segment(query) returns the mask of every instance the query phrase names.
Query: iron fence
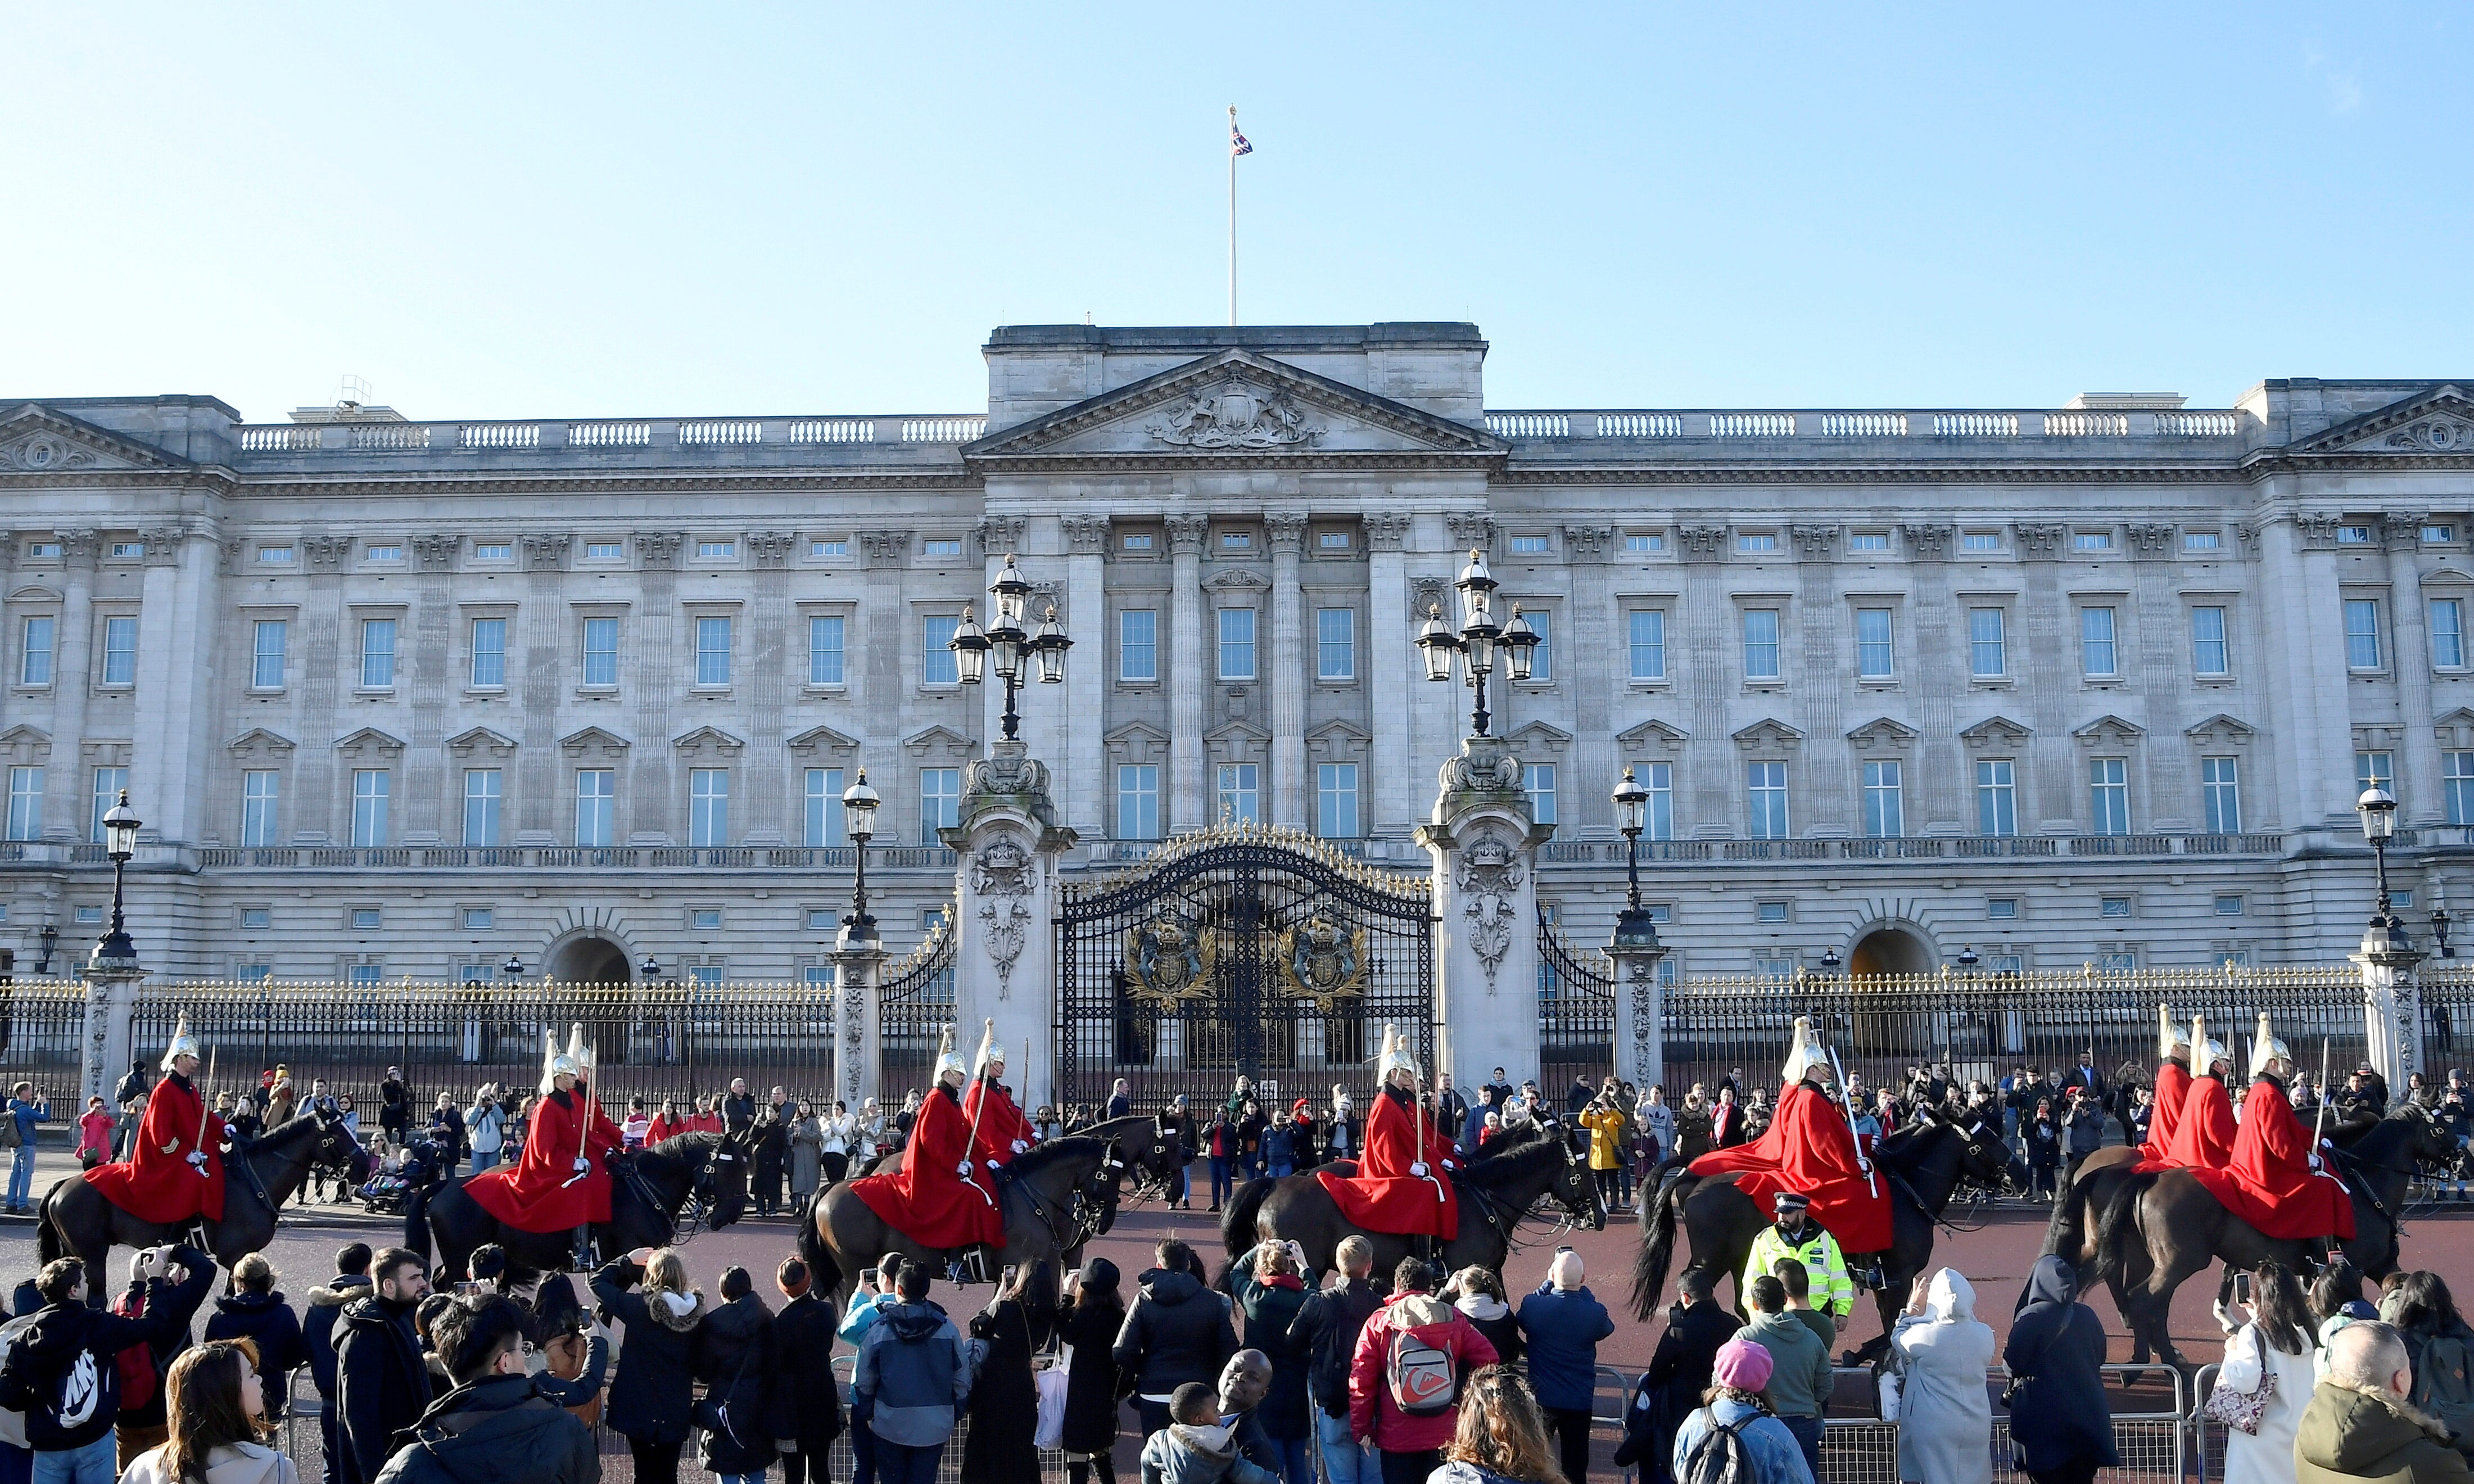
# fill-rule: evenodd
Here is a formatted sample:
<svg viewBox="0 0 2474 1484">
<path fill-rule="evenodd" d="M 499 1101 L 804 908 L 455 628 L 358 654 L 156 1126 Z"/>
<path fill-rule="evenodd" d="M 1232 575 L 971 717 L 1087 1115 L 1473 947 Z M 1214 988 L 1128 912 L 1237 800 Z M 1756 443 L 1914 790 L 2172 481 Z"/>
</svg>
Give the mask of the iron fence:
<svg viewBox="0 0 2474 1484">
<path fill-rule="evenodd" d="M 935 917 L 928 937 L 904 960 L 888 967 L 879 986 L 878 1090 L 888 1111 L 910 1090 L 926 1092 L 944 1029 L 956 1018 L 955 937 L 949 930 L 951 909 Z M 957 1046 L 966 1060 L 976 1048 L 977 1035 L 971 1035 L 971 1044 Z M 863 1054 L 854 1046 L 853 1056 Z"/>
<path fill-rule="evenodd" d="M 1538 1028 L 1540 1087 L 1559 1095 L 1578 1076 L 1593 1084 L 1613 1070 L 1614 982 L 1596 954 L 1581 955 L 1553 926 L 1541 907 L 1539 927 Z"/>
<path fill-rule="evenodd" d="M 2474 1069 L 2474 965 L 2462 966 L 2449 960 L 2437 966 L 2426 964 L 2417 976 L 2421 1008 L 2421 1066 L 2433 1081 L 2440 1081 L 2451 1066 Z"/>
<path fill-rule="evenodd" d="M 84 984 L 68 980 L 19 979 L 0 981 L 0 1090 L 17 1080 L 33 1080 L 45 1094 L 57 1097 L 75 1092 L 83 1063 L 86 1000 Z"/>
</svg>

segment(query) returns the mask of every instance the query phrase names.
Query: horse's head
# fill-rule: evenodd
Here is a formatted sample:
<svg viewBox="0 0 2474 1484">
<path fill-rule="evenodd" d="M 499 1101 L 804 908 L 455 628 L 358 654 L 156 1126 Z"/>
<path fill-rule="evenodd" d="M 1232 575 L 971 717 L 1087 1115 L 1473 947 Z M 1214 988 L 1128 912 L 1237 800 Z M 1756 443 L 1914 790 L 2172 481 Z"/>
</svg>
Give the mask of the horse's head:
<svg viewBox="0 0 2474 1484">
<path fill-rule="evenodd" d="M 2408 1130 L 2407 1150 L 2417 1164 L 2447 1165 L 2455 1159 L 2458 1152 L 2456 1142 L 2446 1128 L 2418 1104 L 2406 1099 L 2398 1111 L 2390 1115 L 2391 1120 L 2403 1123 Z"/>
<path fill-rule="evenodd" d="M 744 1215 L 748 1204 L 749 1163 L 756 1138 L 755 1126 L 722 1135 L 711 1146 L 695 1172 L 693 1191 L 706 1213 L 706 1226 L 715 1231 L 734 1224 Z"/>
<path fill-rule="evenodd" d="M 1178 1147 L 1153 1125 L 1137 1131 L 1118 1142 L 1124 1158 L 1118 1175 L 1134 1175 L 1136 1195 L 1164 1194 L 1173 1188 L 1179 1156 Z"/>
<path fill-rule="evenodd" d="M 1953 1124 L 1962 1138 L 1962 1174 L 1970 1182 L 1998 1188 L 2006 1178 L 2016 1179 L 2023 1186 L 2027 1178 L 2002 1135 L 1998 1119 L 1977 1117 Z"/>
<path fill-rule="evenodd" d="M 330 1101 L 311 1105 L 309 1115 L 316 1120 L 318 1131 L 313 1159 L 321 1166 L 343 1168 L 349 1172 L 352 1185 L 356 1187 L 370 1179 L 378 1161 L 359 1142 L 335 1106 Z"/>
<path fill-rule="evenodd" d="M 1092 1230 L 1094 1235 L 1105 1235 L 1110 1231 L 1117 1216 L 1121 1183 L 1128 1170 L 1121 1140 L 1109 1140 L 1103 1158 L 1077 1192 L 1078 1220 Z"/>
<path fill-rule="evenodd" d="M 1590 1229 L 1605 1229 L 1606 1212 L 1593 1174 L 1574 1152 L 1568 1140 L 1556 1136 L 1555 1141 L 1564 1154 L 1563 1167 L 1555 1173 L 1548 1188 L 1549 1195 L 1567 1215 L 1575 1227 Z"/>
</svg>

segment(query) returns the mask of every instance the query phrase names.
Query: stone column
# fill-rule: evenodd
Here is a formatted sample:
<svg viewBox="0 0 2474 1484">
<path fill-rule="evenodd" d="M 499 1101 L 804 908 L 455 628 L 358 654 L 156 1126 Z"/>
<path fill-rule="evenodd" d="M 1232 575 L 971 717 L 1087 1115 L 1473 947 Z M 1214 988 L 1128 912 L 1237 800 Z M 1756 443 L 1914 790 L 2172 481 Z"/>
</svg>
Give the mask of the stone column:
<svg viewBox="0 0 2474 1484">
<path fill-rule="evenodd" d="M 838 1095 L 856 1114 L 867 1097 L 882 1096 L 878 1087 L 879 1001 L 882 968 L 887 955 L 880 937 L 854 937 L 852 927 L 846 923 L 838 934 L 831 957 L 835 967 L 834 991 L 837 1002 L 833 1015 L 839 1037 L 834 1051 Z"/>
<path fill-rule="evenodd" d="M 91 786 L 81 778 L 83 756 L 81 747 L 92 684 L 92 592 L 100 537 L 93 528 L 60 531 L 64 565 L 62 604 L 57 636 L 53 680 L 52 742 L 44 784 L 43 839 L 56 841 L 84 841 Z"/>
<path fill-rule="evenodd" d="M 1025 1061 L 1009 1064 L 1016 1100 L 1026 1108 L 1054 1100 L 1054 988 L 1056 978 L 1055 922 L 1059 859 L 1077 840 L 1076 831 L 1057 824 L 1049 790 L 1049 769 L 1020 742 L 999 741 L 986 758 L 969 764 L 956 826 L 939 832 L 944 842 L 958 852 L 956 943 L 956 1043 L 966 1054 L 977 1044 L 982 1020 L 993 1020 L 996 1039 L 1009 1049 L 1025 1048 Z"/>
<path fill-rule="evenodd" d="M 77 1106 L 82 1110 L 87 1098 L 100 1095 L 109 1106 L 119 1077 L 131 1064 L 134 1008 L 138 985 L 147 978 L 143 969 L 135 972 L 89 971 L 85 980 L 87 991 L 85 1025 L 85 1054 Z"/>
<path fill-rule="evenodd" d="M 1377 511 L 1362 518 L 1369 555 L 1369 590 L 1365 650 L 1372 734 L 1369 757 L 1390 762 L 1410 756 L 1409 697 L 1413 665 L 1412 643 L 1418 624 L 1410 619 L 1404 545 L 1412 521 L 1404 511 Z M 1395 766 L 1371 766 L 1372 799 L 1369 834 L 1396 839 L 1410 833 L 1417 814 L 1412 768 Z"/>
<path fill-rule="evenodd" d="M 1080 655 L 1069 654 L 1061 714 L 1071 721 L 1059 734 L 1064 737 L 1060 808 L 1066 820 L 1079 819 L 1099 837 L 1108 836 L 1110 816 L 1106 752 L 1097 740 L 1107 715 L 1108 680 L 1116 650 L 1105 592 L 1105 564 L 1111 525 L 1107 515 L 1062 517 L 1060 526 L 1067 556 L 1066 572 L 1067 619 Z"/>
<path fill-rule="evenodd" d="M 2400 937 L 2392 937 L 2384 924 L 2375 920 L 2364 936 L 2361 951 L 2348 957 L 2361 968 L 2365 1006 L 2367 1059 L 2389 1082 L 2390 1088 L 2405 1088 L 2412 1073 L 2422 1069 L 2419 991 L 2413 969 L 2425 957 Z"/>
<path fill-rule="evenodd" d="M 1305 668 L 1299 563 L 1307 518 L 1301 513 L 1271 513 L 1264 518 L 1274 563 L 1271 616 L 1271 727 L 1272 819 L 1273 823 L 1310 832 L 1309 793 L 1304 771 Z"/>
<path fill-rule="evenodd" d="M 1538 1009 L 1539 941 L 1535 863 L 1537 850 L 1554 831 L 1534 821 L 1523 787 L 1521 766 L 1503 738 L 1468 738 L 1441 769 L 1439 793 L 1430 821 L 1416 834 L 1432 857 L 1442 1041 L 1433 1063 L 1464 1084 L 1475 1085 L 1493 1065 L 1503 1065 L 1514 1083 L 1539 1075 Z M 1473 1058 L 1466 1066 L 1455 1061 L 1464 1053 Z"/>
<path fill-rule="evenodd" d="M 1171 832 L 1205 828 L 1212 822 L 1205 768 L 1204 726 L 1205 642 L 1199 563 L 1209 526 L 1206 516 L 1170 516 L 1165 523 L 1173 553 L 1172 630 L 1169 683 L 1171 736 L 1172 797 L 1166 827 Z"/>
<path fill-rule="evenodd" d="M 2396 676 L 2400 732 L 2393 778 L 2389 785 L 2399 800 L 2398 824 L 2406 829 L 2443 825 L 2447 813 L 2441 788 L 2439 750 L 2433 726 L 2436 714 L 2428 620 L 2429 603 L 2422 591 L 2418 543 L 2423 516 L 2390 513 L 2384 523 L 2393 617 L 2394 650 L 2389 670 Z"/>
<path fill-rule="evenodd" d="M 1613 940 L 1602 950 L 1614 969 L 1615 1052 L 1617 1075 L 1645 1090 L 1663 1083 L 1662 991 L 1657 969 L 1665 953 L 1644 910 L 1637 918 L 1628 911 L 1620 915 Z"/>
<path fill-rule="evenodd" d="M 182 563 L 185 537 L 175 527 L 141 532 L 145 552 L 131 763 L 131 791 L 153 838 L 182 842 L 198 839 L 187 782 L 194 724 L 188 677 L 197 660 L 194 636 L 213 622 L 210 618 L 203 622 L 184 598 Z"/>
</svg>

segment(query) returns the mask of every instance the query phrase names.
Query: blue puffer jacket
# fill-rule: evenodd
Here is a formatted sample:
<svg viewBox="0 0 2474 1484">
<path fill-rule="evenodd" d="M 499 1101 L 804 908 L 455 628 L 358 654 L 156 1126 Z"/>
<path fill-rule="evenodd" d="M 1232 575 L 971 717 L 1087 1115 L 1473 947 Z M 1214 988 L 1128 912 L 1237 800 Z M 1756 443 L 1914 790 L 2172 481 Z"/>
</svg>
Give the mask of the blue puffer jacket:
<svg viewBox="0 0 2474 1484">
<path fill-rule="evenodd" d="M 1526 1340 L 1530 1384 L 1541 1407 L 1564 1411 L 1589 1412 L 1595 1397 L 1595 1345 L 1613 1334 L 1614 1325 L 1608 1311 L 1586 1286 L 1565 1293 L 1548 1283 L 1522 1299 L 1516 1319 Z"/>
<path fill-rule="evenodd" d="M 926 1447 L 947 1442 L 971 1388 L 970 1357 L 958 1330 L 939 1306 L 924 1302 L 880 1306 L 860 1351 L 854 1384 L 854 1418 L 869 1425 L 878 1439 L 902 1447 Z"/>
</svg>

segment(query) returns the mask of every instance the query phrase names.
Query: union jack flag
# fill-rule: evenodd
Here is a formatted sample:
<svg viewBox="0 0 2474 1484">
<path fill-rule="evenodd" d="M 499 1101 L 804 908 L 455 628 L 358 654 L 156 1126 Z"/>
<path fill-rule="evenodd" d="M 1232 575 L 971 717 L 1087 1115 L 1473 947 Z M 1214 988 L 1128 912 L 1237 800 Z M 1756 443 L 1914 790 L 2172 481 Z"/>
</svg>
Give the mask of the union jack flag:
<svg viewBox="0 0 2474 1484">
<path fill-rule="evenodd" d="M 1232 158 L 1250 154 L 1253 148 L 1249 140 L 1238 130 L 1232 120 L 1230 134 L 1230 150 Z"/>
</svg>

